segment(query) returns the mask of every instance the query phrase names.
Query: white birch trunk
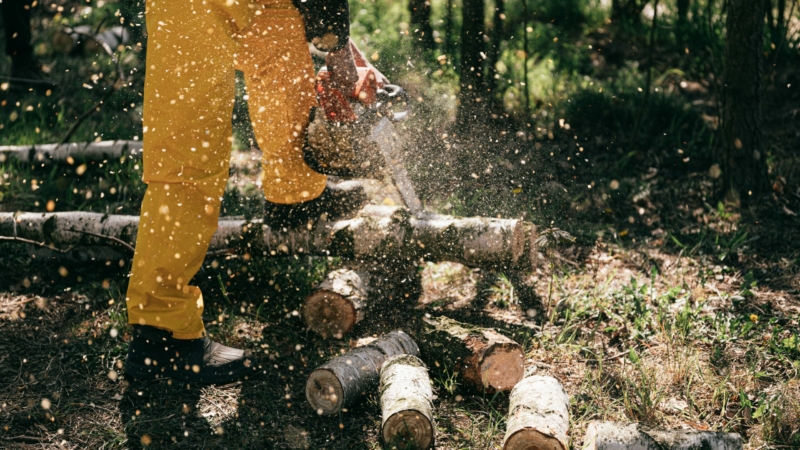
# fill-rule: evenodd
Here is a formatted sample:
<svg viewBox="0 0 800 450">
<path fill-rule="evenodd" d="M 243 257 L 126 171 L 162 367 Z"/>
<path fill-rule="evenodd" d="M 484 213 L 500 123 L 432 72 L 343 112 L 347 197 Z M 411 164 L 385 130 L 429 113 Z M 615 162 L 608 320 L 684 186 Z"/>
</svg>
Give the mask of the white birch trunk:
<svg viewBox="0 0 800 450">
<path fill-rule="evenodd" d="M 258 219 L 250 222 L 233 219 L 222 219 L 211 243 L 210 251 L 222 250 L 238 246 L 246 246 L 249 253 L 257 255 L 259 250 L 266 256 L 305 254 L 326 256 L 335 255 L 357 259 L 376 259 L 394 258 L 415 259 L 421 256 L 429 259 L 454 261 L 468 265 L 515 267 L 529 266 L 531 262 L 522 256 L 530 240 L 521 221 L 510 219 L 436 217 L 432 219 L 416 219 L 411 217 L 407 210 L 401 208 L 368 206 L 354 218 L 336 221 L 319 221 L 313 228 L 303 227 L 286 231 L 273 229 Z M 74 232 L 80 230 L 117 238 L 133 244 L 138 226 L 138 217 L 82 212 L 61 212 L 57 213 L 0 213 L 0 236 L 15 236 L 59 246 L 80 245 L 94 245 L 113 246 L 109 240 Z"/>
<path fill-rule="evenodd" d="M 569 397 L 560 382 L 554 378 L 545 376 L 532 376 L 522 380 L 515 386 L 510 395 L 510 403 L 506 434 L 503 445 L 503 450 L 568 450 L 569 446 L 567 433 L 569 425 Z"/>
<path fill-rule="evenodd" d="M 142 141 L 109 141 L 57 144 L 45 144 L 25 146 L 0 146 L 0 163 L 13 159 L 31 163 L 66 162 L 69 157 L 83 160 L 100 161 L 108 159 L 118 159 L 124 156 L 131 158 L 140 158 L 142 151 Z"/>
<path fill-rule="evenodd" d="M 425 365 L 419 358 L 409 355 L 404 355 L 391 358 L 384 363 L 381 369 L 380 384 L 380 389 L 382 417 L 382 437 L 385 444 L 394 444 L 399 448 L 428 449 L 433 443 L 435 430 L 432 412 L 432 404 L 433 396 L 430 379 Z"/>
<path fill-rule="evenodd" d="M 690 430 L 658 430 L 644 429 L 637 423 L 627 424 L 608 422 L 591 422 L 587 428 L 584 444 L 584 450 L 622 450 L 626 449 L 635 450 L 741 450 L 743 446 L 740 434 Z"/>
</svg>

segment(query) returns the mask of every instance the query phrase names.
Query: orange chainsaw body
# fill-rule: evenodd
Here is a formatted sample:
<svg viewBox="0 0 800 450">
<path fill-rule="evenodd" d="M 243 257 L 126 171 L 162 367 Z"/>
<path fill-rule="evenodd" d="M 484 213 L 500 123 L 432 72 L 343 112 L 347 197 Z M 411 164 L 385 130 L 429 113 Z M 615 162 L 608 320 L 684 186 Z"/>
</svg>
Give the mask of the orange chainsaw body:
<svg viewBox="0 0 800 450">
<path fill-rule="evenodd" d="M 326 67 L 321 68 L 316 79 L 316 90 L 318 102 L 324 111 L 327 119 L 332 122 L 351 123 L 358 121 L 358 117 L 352 103 L 356 101 L 369 109 L 378 103 L 377 93 L 390 83 L 386 77 L 367 61 L 365 57 L 356 46 L 350 43 L 358 75 L 358 80 L 355 84 L 353 91 L 349 93 L 344 93 L 340 89 L 333 87 L 330 78 L 330 73 Z"/>
</svg>

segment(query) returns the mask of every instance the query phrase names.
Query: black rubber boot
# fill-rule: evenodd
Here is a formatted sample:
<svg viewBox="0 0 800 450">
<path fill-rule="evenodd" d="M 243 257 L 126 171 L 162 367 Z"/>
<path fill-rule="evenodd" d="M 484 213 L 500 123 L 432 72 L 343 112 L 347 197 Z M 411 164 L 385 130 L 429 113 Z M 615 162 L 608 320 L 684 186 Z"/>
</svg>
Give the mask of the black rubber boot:
<svg viewBox="0 0 800 450">
<path fill-rule="evenodd" d="M 323 214 L 327 214 L 327 219 L 331 220 L 353 215 L 359 210 L 366 205 L 368 199 L 363 186 L 357 181 L 346 181 L 338 183 L 328 181 L 325 189 L 321 195 L 315 199 L 305 202 L 287 205 L 272 203 L 267 201 L 265 207 L 265 223 L 274 228 L 295 228 L 318 220 Z"/>
<path fill-rule="evenodd" d="M 142 379 L 169 378 L 204 384 L 223 384 L 232 382 L 253 371 L 250 361 L 243 350 L 228 347 L 213 341 L 206 337 L 190 340 L 181 340 L 173 338 L 170 331 L 148 326 L 133 325 L 134 336 L 129 345 L 125 368 L 126 374 Z"/>
</svg>

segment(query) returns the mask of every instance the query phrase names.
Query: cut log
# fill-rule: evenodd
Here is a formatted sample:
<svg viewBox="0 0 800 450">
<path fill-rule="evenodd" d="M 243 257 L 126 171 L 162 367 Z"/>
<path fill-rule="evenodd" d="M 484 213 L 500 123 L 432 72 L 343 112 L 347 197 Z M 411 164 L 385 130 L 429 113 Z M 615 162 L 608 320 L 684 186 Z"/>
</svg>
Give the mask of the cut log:
<svg viewBox="0 0 800 450">
<path fill-rule="evenodd" d="M 545 376 L 531 376 L 519 382 L 511 392 L 506 434 L 504 439 L 503 450 L 565 450 L 569 449 L 567 432 L 569 425 L 569 397 L 560 382 L 554 378 Z"/>
<path fill-rule="evenodd" d="M 529 228 L 517 219 L 459 218 L 443 216 L 422 219 L 412 218 L 406 209 L 395 207 L 366 206 L 355 218 L 333 221 L 320 220 L 311 228 L 304 226 L 294 229 L 274 229 L 260 220 L 249 221 L 230 219 L 220 220 L 218 231 L 214 234 L 209 250 L 214 251 L 240 247 L 252 254 L 262 253 L 266 256 L 281 256 L 297 254 L 326 256 L 335 255 L 357 259 L 401 259 L 412 260 L 420 257 L 458 262 L 468 265 L 519 267 L 532 264 L 528 257 L 522 257 L 531 236 L 527 236 Z M 20 237 L 61 246 L 76 245 L 109 245 L 108 240 L 72 231 L 83 230 L 118 238 L 129 243 L 134 242 L 139 217 L 80 212 L 53 213 L 0 213 L 0 236 Z"/>
<path fill-rule="evenodd" d="M 391 358 L 384 363 L 381 369 L 380 380 L 380 401 L 382 413 L 382 437 L 385 444 L 394 444 L 398 448 L 428 449 L 433 443 L 434 437 L 434 425 L 432 413 L 432 404 L 433 396 L 430 379 L 425 365 L 419 358 L 409 355 L 402 355 Z"/>
<path fill-rule="evenodd" d="M 140 158 L 142 151 L 142 141 L 128 141 L 120 140 L 118 141 L 108 141 L 58 144 L 45 144 L 25 146 L 0 146 L 0 163 L 12 159 L 16 159 L 22 162 L 40 163 L 57 162 L 66 162 L 70 157 L 81 160 L 101 161 L 108 159 L 118 159 L 124 156 L 131 158 Z"/>
<path fill-rule="evenodd" d="M 493 330 L 459 322 L 445 317 L 441 316 L 433 319 L 425 319 L 426 336 L 423 342 L 423 355 L 432 366 L 458 371 L 467 385 L 477 389 L 490 392 L 509 391 L 524 377 L 524 356 L 521 345 Z"/>
<path fill-rule="evenodd" d="M 688 430 L 663 430 L 647 429 L 636 423 L 628 424 L 609 422 L 591 422 L 587 428 L 583 449 L 589 450 L 612 450 L 632 448 L 646 450 L 741 450 L 743 446 L 742 437 L 736 433 L 730 433 Z"/>
<path fill-rule="evenodd" d="M 352 330 L 353 326 L 364 318 L 368 297 L 368 289 L 369 277 L 366 272 L 344 268 L 333 271 L 324 279 L 304 301 L 301 310 L 302 317 L 309 328 L 324 338 L 333 337 L 340 339 Z"/>
<path fill-rule="evenodd" d="M 420 351 L 412 338 L 402 331 L 393 331 L 366 345 L 355 349 L 345 354 L 334 358 L 311 373 L 306 384 L 306 397 L 311 407 L 321 415 L 327 415 L 334 414 L 355 403 L 364 392 L 376 388 L 378 384 L 381 365 L 390 357 L 407 354 L 418 356 Z"/>
</svg>

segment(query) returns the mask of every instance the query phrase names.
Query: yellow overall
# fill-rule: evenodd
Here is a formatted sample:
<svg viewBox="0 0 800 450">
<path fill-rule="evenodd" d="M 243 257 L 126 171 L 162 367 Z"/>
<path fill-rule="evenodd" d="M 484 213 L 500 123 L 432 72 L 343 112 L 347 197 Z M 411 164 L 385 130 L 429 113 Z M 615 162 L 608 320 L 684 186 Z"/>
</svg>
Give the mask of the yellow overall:
<svg viewBox="0 0 800 450">
<path fill-rule="evenodd" d="M 235 81 L 234 68 L 244 71 L 249 97 L 249 109 L 257 141 L 264 154 L 262 182 L 266 199 L 274 203 L 291 204 L 310 200 L 319 196 L 325 187 L 326 177 L 311 170 L 302 159 L 302 148 L 310 108 L 316 104 L 313 68 L 300 14 L 288 0 L 147 0 L 148 44 L 144 101 L 144 180 L 148 185 L 142 205 L 133 267 L 126 299 L 129 323 L 169 329 L 177 339 L 195 339 L 205 334 L 202 318 L 203 298 L 199 288 L 188 284 L 200 267 L 217 226 L 220 204 L 228 176 L 232 131 L 231 123 Z"/>
</svg>

